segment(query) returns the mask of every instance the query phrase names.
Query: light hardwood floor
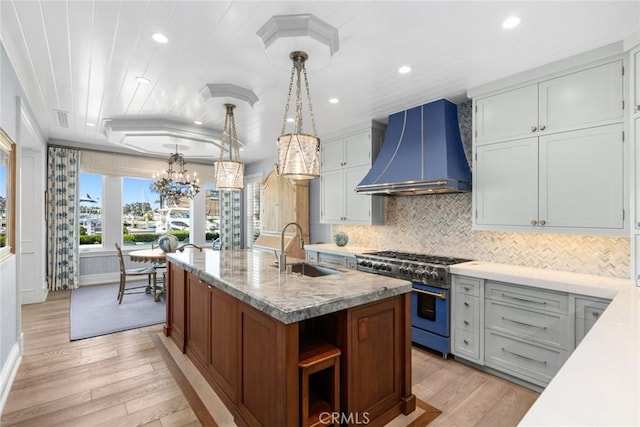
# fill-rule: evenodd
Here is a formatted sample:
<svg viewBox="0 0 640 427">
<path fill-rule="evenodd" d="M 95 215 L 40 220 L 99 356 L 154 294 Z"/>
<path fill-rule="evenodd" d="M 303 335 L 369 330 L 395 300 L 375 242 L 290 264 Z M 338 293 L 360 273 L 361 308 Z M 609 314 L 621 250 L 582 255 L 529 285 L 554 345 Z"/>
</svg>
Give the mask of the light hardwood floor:
<svg viewBox="0 0 640 427">
<path fill-rule="evenodd" d="M 170 371 L 151 335 L 161 331 L 161 326 L 148 327 L 69 343 L 69 292 L 49 293 L 47 302 L 22 307 L 22 323 L 24 334 L 24 356 L 0 420 L 1 426 L 139 426 L 195 426 L 202 425 Z M 513 426 L 518 422 L 537 398 L 538 394 L 522 387 L 419 348 L 413 348 L 413 390 L 417 397 L 443 411 L 429 426 Z"/>
</svg>

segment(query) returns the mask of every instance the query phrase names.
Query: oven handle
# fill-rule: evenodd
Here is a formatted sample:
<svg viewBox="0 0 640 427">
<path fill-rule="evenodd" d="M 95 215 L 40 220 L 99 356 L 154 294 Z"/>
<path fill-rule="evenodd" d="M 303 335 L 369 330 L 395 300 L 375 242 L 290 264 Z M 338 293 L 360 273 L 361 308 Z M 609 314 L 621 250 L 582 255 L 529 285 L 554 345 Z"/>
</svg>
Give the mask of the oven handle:
<svg viewBox="0 0 640 427">
<path fill-rule="evenodd" d="M 446 299 L 446 294 L 444 291 L 439 293 L 437 293 L 421 290 L 422 289 L 412 288 L 413 292 L 421 293 L 424 294 L 442 299 Z"/>
</svg>

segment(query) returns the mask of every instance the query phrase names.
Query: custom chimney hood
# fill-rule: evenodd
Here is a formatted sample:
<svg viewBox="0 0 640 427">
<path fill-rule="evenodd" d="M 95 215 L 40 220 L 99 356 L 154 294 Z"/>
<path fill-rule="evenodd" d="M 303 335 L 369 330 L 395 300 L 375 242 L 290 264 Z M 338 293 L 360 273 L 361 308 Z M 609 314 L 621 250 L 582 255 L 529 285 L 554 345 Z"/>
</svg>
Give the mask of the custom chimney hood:
<svg viewBox="0 0 640 427">
<path fill-rule="evenodd" d="M 370 170 L 356 188 L 356 192 L 360 194 L 393 195 L 412 195 L 463 192 L 471 191 L 471 172 L 462 145 L 457 116 L 457 106 L 446 99 L 436 101 L 404 111 L 390 115 L 381 149 Z"/>
</svg>

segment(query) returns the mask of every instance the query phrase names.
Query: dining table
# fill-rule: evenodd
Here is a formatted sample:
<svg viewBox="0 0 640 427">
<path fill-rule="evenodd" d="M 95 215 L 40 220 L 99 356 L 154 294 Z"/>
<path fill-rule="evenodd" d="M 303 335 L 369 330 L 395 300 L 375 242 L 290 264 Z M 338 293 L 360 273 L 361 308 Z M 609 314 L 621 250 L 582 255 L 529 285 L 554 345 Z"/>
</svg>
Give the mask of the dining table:
<svg viewBox="0 0 640 427">
<path fill-rule="evenodd" d="M 131 261 L 135 262 L 150 263 L 154 264 L 154 269 L 165 268 L 166 258 L 166 253 L 159 248 L 151 248 L 135 250 L 128 253 Z M 162 287 L 158 288 L 158 280 L 154 281 L 153 288 L 152 289 L 155 301 L 159 301 L 161 296 L 166 295 L 165 282 L 164 274 L 163 273 L 162 283 Z"/>
</svg>

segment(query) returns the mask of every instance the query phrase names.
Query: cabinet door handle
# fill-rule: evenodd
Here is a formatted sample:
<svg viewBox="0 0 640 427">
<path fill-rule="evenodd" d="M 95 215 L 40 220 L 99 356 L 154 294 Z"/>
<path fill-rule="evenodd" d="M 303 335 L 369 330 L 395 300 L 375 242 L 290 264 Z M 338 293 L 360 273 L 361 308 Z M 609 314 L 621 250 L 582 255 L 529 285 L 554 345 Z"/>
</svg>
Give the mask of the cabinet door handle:
<svg viewBox="0 0 640 427">
<path fill-rule="evenodd" d="M 540 226 L 544 226 L 546 225 L 546 221 L 544 220 L 540 220 L 539 223 Z"/>
<path fill-rule="evenodd" d="M 469 303 L 468 302 L 464 302 L 464 305 L 467 307 L 469 307 Z"/>
<path fill-rule="evenodd" d="M 546 126 L 542 124 L 542 125 L 539 126 L 540 131 L 544 131 L 546 128 Z"/>
<path fill-rule="evenodd" d="M 599 314 L 601 313 L 594 311 L 592 313 L 593 318 L 594 317 L 599 317 Z"/>
<path fill-rule="evenodd" d="M 469 321 L 465 320 L 462 322 L 466 325 L 469 325 Z"/>
<path fill-rule="evenodd" d="M 504 293 L 502 293 L 502 297 L 505 298 L 512 299 L 518 301 L 529 303 L 545 305 L 548 303 L 545 301 L 538 301 L 521 298 L 511 296 Z"/>
<path fill-rule="evenodd" d="M 463 286 L 463 287 L 465 291 L 469 291 L 470 289 L 470 287 L 468 286 Z"/>
<path fill-rule="evenodd" d="M 532 220 L 531 223 L 532 226 L 536 226 L 537 224 L 537 220 Z"/>
<path fill-rule="evenodd" d="M 640 111 L 640 104 L 636 104 L 638 105 L 635 105 L 635 109 L 636 111 Z"/>
<path fill-rule="evenodd" d="M 536 328 L 544 330 L 547 330 L 547 327 L 544 327 L 530 324 L 511 319 L 507 318 L 506 319 L 503 315 L 502 320 L 505 321 L 510 322 L 515 324 L 532 328 Z"/>
<path fill-rule="evenodd" d="M 537 131 L 537 127 L 536 126 L 532 126 L 531 128 L 531 132 L 535 132 Z"/>
<path fill-rule="evenodd" d="M 465 345 L 468 345 L 469 343 L 469 341 L 465 339 L 463 341 Z"/>
<path fill-rule="evenodd" d="M 522 355 L 515 352 L 513 352 L 504 348 L 502 348 L 502 351 L 513 355 L 523 359 L 526 360 L 545 365 L 547 365 L 547 362 L 545 361 L 539 361 L 535 359 L 525 356 Z"/>
<path fill-rule="evenodd" d="M 414 292 L 423 294 L 435 297 L 442 299 L 446 299 L 446 292 L 442 291 L 444 292 L 437 293 L 426 291 L 419 289 L 413 288 L 412 291 Z"/>
</svg>

